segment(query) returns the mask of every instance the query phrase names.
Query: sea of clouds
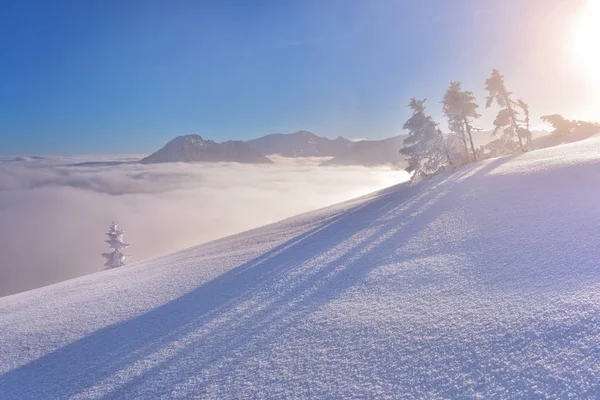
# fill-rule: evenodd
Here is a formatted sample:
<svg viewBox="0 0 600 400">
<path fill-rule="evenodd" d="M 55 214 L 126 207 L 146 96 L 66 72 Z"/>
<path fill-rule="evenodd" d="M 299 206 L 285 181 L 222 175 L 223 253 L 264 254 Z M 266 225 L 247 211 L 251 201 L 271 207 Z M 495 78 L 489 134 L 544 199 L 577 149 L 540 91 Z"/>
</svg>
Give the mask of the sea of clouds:
<svg viewBox="0 0 600 400">
<path fill-rule="evenodd" d="M 125 241 L 130 244 L 131 262 L 147 259 L 256 227 L 368 193 L 407 180 L 408 173 L 387 167 L 372 168 L 360 167 L 317 167 L 325 159 L 311 158 L 288 159 L 275 156 L 273 165 L 257 165 L 226 163 L 141 165 L 136 162 L 140 156 L 78 156 L 74 157 L 0 157 L 0 296 L 11 294 L 82 275 L 102 270 L 104 260 L 100 254 L 108 250 L 105 234 L 111 221 L 116 220 L 125 231 Z"/>
</svg>

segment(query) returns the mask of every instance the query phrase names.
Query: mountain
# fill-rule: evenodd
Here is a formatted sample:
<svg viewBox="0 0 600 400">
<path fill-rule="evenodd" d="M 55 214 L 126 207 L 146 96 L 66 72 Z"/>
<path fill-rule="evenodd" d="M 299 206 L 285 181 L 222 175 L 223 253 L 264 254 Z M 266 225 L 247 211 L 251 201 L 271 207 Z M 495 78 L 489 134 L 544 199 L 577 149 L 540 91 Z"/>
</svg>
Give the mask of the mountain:
<svg viewBox="0 0 600 400">
<path fill-rule="evenodd" d="M 321 166 L 342 166 L 354 165 L 373 166 L 386 164 L 400 166 L 406 166 L 405 158 L 398 152 L 403 146 L 403 141 L 408 135 L 401 135 L 396 137 L 375 141 L 365 140 L 357 142 L 353 142 L 350 147 L 348 152 L 337 156 L 321 164 Z"/>
<path fill-rule="evenodd" d="M 340 398 L 471 399 L 598 398 L 598 366 L 600 362 L 600 286 L 598 232 L 600 221 L 600 137 L 583 141 L 474 163 L 416 185 L 401 184 L 373 194 L 159 258 L 0 298 L 0 397 L 4 400 L 54 398 L 304 398 L 319 399 Z"/>
<path fill-rule="evenodd" d="M 271 163 L 272 161 L 256 150 L 252 148 L 243 141 L 230 141 L 222 143 L 217 143 L 213 141 L 203 139 L 200 135 L 194 134 L 177 137 L 169 142 L 161 149 L 140 161 L 141 163 L 146 164 L 173 162 L 221 162 L 219 161 L 246 163 Z"/>
<path fill-rule="evenodd" d="M 350 140 L 340 137 L 334 140 L 319 136 L 307 131 L 300 131 L 290 134 L 272 134 L 256 139 L 251 140 L 246 142 L 248 145 L 266 155 L 277 154 L 287 157 L 292 157 L 335 156 L 346 153 L 352 143 Z"/>
</svg>

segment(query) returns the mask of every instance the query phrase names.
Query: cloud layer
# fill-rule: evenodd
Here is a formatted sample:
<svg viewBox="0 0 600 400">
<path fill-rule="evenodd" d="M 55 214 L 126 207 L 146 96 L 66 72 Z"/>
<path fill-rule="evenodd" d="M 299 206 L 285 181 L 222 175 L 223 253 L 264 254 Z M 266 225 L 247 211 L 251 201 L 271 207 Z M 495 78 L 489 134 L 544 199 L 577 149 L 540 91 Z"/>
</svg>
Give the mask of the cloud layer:
<svg viewBox="0 0 600 400">
<path fill-rule="evenodd" d="M 345 167 L 341 168 L 325 168 L 316 166 L 324 159 L 295 159 L 275 158 L 275 165 L 243 165 L 234 163 L 141 165 L 134 162 L 138 157 L 94 157 L 13 158 L 0 160 L 0 296 L 6 295 L 101 270 L 103 266 L 102 252 L 107 250 L 104 234 L 112 220 L 117 220 L 125 231 L 125 241 L 131 244 L 132 262 L 154 257 L 342 201 L 406 180 L 406 172 L 383 168 Z"/>
</svg>

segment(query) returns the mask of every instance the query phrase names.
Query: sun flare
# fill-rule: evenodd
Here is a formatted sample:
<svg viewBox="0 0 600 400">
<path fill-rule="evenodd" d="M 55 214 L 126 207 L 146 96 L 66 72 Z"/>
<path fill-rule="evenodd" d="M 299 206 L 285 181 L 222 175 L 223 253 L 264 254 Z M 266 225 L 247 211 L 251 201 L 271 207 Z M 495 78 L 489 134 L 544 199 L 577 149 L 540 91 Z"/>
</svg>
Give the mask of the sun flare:
<svg viewBox="0 0 600 400">
<path fill-rule="evenodd" d="M 586 78 L 590 80 L 590 83 L 600 88 L 600 0 L 586 0 L 584 7 L 574 22 L 573 26 L 571 46 L 573 59 L 573 63 L 580 73 L 585 74 Z"/>
</svg>

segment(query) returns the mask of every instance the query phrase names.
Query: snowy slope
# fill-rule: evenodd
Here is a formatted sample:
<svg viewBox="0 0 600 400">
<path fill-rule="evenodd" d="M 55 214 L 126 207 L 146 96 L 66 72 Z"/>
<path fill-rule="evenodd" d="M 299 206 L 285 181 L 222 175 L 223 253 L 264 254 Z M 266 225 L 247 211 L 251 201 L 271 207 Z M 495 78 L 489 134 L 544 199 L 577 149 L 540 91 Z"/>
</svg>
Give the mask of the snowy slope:
<svg viewBox="0 0 600 400">
<path fill-rule="evenodd" d="M 143 263 L 96 274 L 0 299 L 0 399 L 81 398 L 374 398 L 517 398 L 600 398 L 600 137 L 584 141 L 485 161 L 413 187 L 401 185 L 365 197 Z"/>
</svg>

